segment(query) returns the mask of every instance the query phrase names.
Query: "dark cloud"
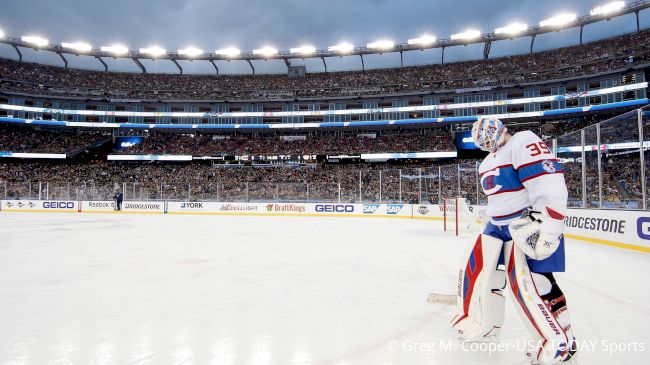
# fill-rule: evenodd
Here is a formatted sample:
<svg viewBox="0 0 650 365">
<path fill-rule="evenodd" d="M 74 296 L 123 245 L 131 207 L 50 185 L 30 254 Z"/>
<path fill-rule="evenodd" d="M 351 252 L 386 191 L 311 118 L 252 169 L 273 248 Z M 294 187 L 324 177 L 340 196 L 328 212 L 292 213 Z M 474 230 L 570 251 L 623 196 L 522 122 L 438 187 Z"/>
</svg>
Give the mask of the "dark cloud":
<svg viewBox="0 0 650 365">
<path fill-rule="evenodd" d="M 533 24 L 562 10 L 585 14 L 592 8 L 598 5 L 598 1 L 534 0 L 511 1 L 505 0 L 443 0 L 331 0 L 327 1 L 299 0 L 117 0 L 106 1 L 57 0 L 3 0 L 0 27 L 9 35 L 42 34 L 55 43 L 84 40 L 96 46 L 120 42 L 133 49 L 158 44 L 171 51 L 193 44 L 208 51 L 225 46 L 235 45 L 244 50 L 250 50 L 268 44 L 283 50 L 305 43 L 311 43 L 321 49 L 344 40 L 360 46 L 380 38 L 390 38 L 401 42 L 424 33 L 430 33 L 442 38 L 470 27 L 486 32 L 515 20 Z M 635 25 L 634 16 L 630 15 L 622 18 L 587 27 L 585 37 L 591 39 L 633 30 Z M 538 40 L 540 49 L 578 42 L 576 31 L 566 31 L 542 37 Z M 439 60 L 439 50 L 406 54 L 406 64 L 420 64 Z M 498 54 L 520 53 L 527 51 L 528 42 L 512 41 L 499 44 L 493 47 Z M 448 60 L 480 57 L 482 46 L 450 49 Z M 400 57 L 371 58 L 369 67 L 383 67 L 396 65 Z M 57 58 L 40 52 L 25 51 L 26 58 L 46 62 L 57 62 Z M 258 62 L 260 70 L 267 72 L 282 72 L 282 62 Z M 147 63 L 153 71 L 175 72 L 173 64 L 158 61 Z M 70 61 L 76 67 L 97 67 L 97 61 L 80 56 Z M 332 64 L 345 68 L 359 68 L 359 60 L 345 58 L 341 60 L 332 60 Z M 248 72 L 248 64 L 241 62 L 223 64 L 224 69 L 234 72 Z M 211 72 L 211 66 L 196 62 L 188 63 L 187 70 L 197 72 Z M 111 62 L 112 69 L 138 70 L 128 61 Z M 0 47 L 0 56 L 15 57 L 15 53 L 8 47 Z M 310 69 L 319 70 L 323 67 L 319 62 L 306 61 Z M 643 25 L 648 26 L 647 16 L 642 12 Z"/>
</svg>

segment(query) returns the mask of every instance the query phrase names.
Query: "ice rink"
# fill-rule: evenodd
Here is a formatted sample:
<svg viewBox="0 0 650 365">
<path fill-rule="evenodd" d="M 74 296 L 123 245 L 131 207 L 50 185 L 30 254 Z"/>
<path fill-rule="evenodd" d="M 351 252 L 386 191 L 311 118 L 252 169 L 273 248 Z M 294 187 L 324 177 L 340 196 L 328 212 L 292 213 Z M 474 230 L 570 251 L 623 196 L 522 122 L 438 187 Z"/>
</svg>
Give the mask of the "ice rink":
<svg viewBox="0 0 650 365">
<path fill-rule="evenodd" d="M 527 364 L 519 348 L 528 337 L 508 298 L 502 349 L 461 345 L 448 324 L 454 307 L 426 303 L 427 294 L 433 291 L 453 293 L 458 254 L 469 236 L 459 239 L 441 231 L 441 222 L 404 219 L 196 216 L 165 215 L 2 213 L 0 219 L 0 364 L 242 364 L 395 365 L 420 364 Z M 581 345 L 580 364 L 648 364 L 650 356 L 650 254 L 569 240 L 567 247 L 568 272 L 556 276 L 567 297 L 575 331 Z"/>
</svg>

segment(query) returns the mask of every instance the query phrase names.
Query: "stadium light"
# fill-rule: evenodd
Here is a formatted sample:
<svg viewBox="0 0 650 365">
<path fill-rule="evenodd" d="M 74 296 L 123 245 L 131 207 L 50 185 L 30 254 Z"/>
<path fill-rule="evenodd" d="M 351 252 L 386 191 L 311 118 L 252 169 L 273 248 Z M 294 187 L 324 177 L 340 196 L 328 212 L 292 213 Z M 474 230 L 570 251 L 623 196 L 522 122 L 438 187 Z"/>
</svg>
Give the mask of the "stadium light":
<svg viewBox="0 0 650 365">
<path fill-rule="evenodd" d="M 555 27 L 559 27 L 570 23 L 576 20 L 577 18 L 576 14 L 570 13 L 562 13 L 550 18 L 542 21 L 538 24 L 542 27 L 546 27 L 548 26 Z"/>
<path fill-rule="evenodd" d="M 303 46 L 295 48 L 291 48 L 290 51 L 291 53 L 295 54 L 310 55 L 315 53 L 317 49 L 313 46 L 309 45 L 303 45 Z"/>
<path fill-rule="evenodd" d="M 4 38 L 5 34 L 0 28 L 0 39 L 3 38 Z"/>
<path fill-rule="evenodd" d="M 506 34 L 515 35 L 520 33 L 528 29 L 528 25 L 523 23 L 513 23 L 506 26 L 495 29 L 495 34 Z"/>
<path fill-rule="evenodd" d="M 389 40 L 377 40 L 379 41 L 372 42 L 367 44 L 367 48 L 376 49 L 389 49 L 393 48 L 395 44 L 393 41 Z"/>
<path fill-rule="evenodd" d="M 178 54 L 190 57 L 196 57 L 201 55 L 205 52 L 203 50 L 195 47 L 186 47 L 188 48 L 178 50 Z"/>
<path fill-rule="evenodd" d="M 103 46 L 99 49 L 102 50 L 100 51 L 112 53 L 115 55 L 123 55 L 129 52 L 129 49 L 125 46 L 118 44 L 113 44 L 115 45 L 107 46 Z"/>
<path fill-rule="evenodd" d="M 621 1 L 615 1 L 595 8 L 590 11 L 590 15 L 594 16 L 601 15 L 607 15 L 615 12 L 621 9 L 625 6 L 625 2 Z"/>
<path fill-rule="evenodd" d="M 355 47 L 351 44 L 347 43 L 344 42 L 333 46 L 328 47 L 328 51 L 333 52 L 346 53 L 351 52 L 354 48 Z"/>
<path fill-rule="evenodd" d="M 144 48 L 140 48 L 140 53 L 148 54 L 154 57 L 162 56 L 162 55 L 166 54 L 166 50 L 158 46 L 150 46 L 152 47 Z"/>
<path fill-rule="evenodd" d="M 422 37 L 411 39 L 409 39 L 407 43 L 410 45 L 420 45 L 424 46 L 429 45 L 435 43 L 437 39 L 436 38 L 435 36 L 425 35 L 420 36 Z"/>
<path fill-rule="evenodd" d="M 88 52 L 92 50 L 92 46 L 91 45 L 86 43 L 80 42 L 68 43 L 64 42 L 60 45 L 64 48 L 66 48 L 74 50 L 80 52 Z"/>
<path fill-rule="evenodd" d="M 465 31 L 460 33 L 452 34 L 451 37 L 452 40 L 469 40 L 477 38 L 481 35 L 480 31 L 472 29 L 469 29 Z"/>
<path fill-rule="evenodd" d="M 235 57 L 240 55 L 242 51 L 237 48 L 233 47 L 226 47 L 228 48 L 219 49 L 215 51 L 215 54 L 227 57 Z"/>
<path fill-rule="evenodd" d="M 24 36 L 20 39 L 24 42 L 32 44 L 38 47 L 43 47 L 48 45 L 49 41 L 46 39 L 42 37 L 38 36 Z"/>
<path fill-rule="evenodd" d="M 274 55 L 278 53 L 278 50 L 272 47 L 266 46 L 259 49 L 254 49 L 253 52 L 254 55 L 270 56 Z"/>
</svg>

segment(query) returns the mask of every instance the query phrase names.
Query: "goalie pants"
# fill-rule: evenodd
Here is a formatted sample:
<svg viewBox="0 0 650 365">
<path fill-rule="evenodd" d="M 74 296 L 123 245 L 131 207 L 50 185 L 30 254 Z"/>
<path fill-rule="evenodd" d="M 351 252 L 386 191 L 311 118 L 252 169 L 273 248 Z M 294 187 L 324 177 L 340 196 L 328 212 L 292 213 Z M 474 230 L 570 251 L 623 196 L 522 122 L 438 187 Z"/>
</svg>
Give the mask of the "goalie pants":
<svg viewBox="0 0 650 365">
<path fill-rule="evenodd" d="M 565 258 L 564 237 L 561 237 L 560 244 L 557 250 L 549 257 L 543 260 L 535 260 L 528 258 L 527 260 L 530 271 L 534 273 L 540 273 L 565 272 Z M 507 225 L 501 226 L 494 225 L 493 223 L 489 222 L 484 230 L 483 234 L 496 238 L 504 242 L 511 241 L 512 239 Z M 504 255 L 502 250 L 498 263 L 500 265 L 504 265 Z"/>
</svg>

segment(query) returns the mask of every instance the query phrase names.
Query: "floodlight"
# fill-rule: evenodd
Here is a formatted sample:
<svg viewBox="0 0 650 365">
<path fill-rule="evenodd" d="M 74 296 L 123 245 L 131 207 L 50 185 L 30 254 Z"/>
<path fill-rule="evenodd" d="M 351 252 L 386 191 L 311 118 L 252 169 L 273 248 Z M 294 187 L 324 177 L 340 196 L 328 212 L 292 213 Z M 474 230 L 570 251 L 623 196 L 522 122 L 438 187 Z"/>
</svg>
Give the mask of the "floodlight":
<svg viewBox="0 0 650 365">
<path fill-rule="evenodd" d="M 418 38 L 410 39 L 406 42 L 410 45 L 422 45 L 424 46 L 432 44 L 436 42 L 436 36 L 424 35 Z"/>
<path fill-rule="evenodd" d="M 607 15 L 611 13 L 613 13 L 621 9 L 625 6 L 625 2 L 623 1 L 616 1 L 597 7 L 594 9 L 590 11 L 590 15 L 594 16 L 599 15 Z"/>
<path fill-rule="evenodd" d="M 460 33 L 454 34 L 451 35 L 451 39 L 454 40 L 470 40 L 476 38 L 478 38 L 481 34 L 481 32 L 477 30 L 471 29 L 469 29 L 465 31 Z"/>
<path fill-rule="evenodd" d="M 49 42 L 48 40 L 42 37 L 38 36 L 25 36 L 21 37 L 22 42 L 30 43 L 38 47 L 48 46 Z"/>
<path fill-rule="evenodd" d="M 395 44 L 393 41 L 389 40 L 377 40 L 379 41 L 372 42 L 367 44 L 367 48 L 378 49 L 388 49 L 393 48 Z"/>
<path fill-rule="evenodd" d="M 154 57 L 162 56 L 162 55 L 166 54 L 166 50 L 158 46 L 150 46 L 152 47 L 144 48 L 140 48 L 140 53 L 148 54 Z"/>
<path fill-rule="evenodd" d="M 561 13 L 551 18 L 544 20 L 540 22 L 540 26 L 543 27 L 549 26 L 558 27 L 568 24 L 576 20 L 577 18 L 576 14 L 570 13 Z"/>
<path fill-rule="evenodd" d="M 274 55 L 278 53 L 278 50 L 272 47 L 266 46 L 265 47 L 258 49 L 254 49 L 253 52 L 254 55 L 270 56 Z"/>
<path fill-rule="evenodd" d="M 3 31 L 0 29 L 0 38 L 4 38 L 5 35 Z"/>
<path fill-rule="evenodd" d="M 523 23 L 513 23 L 506 26 L 498 28 L 495 30 L 495 34 L 508 34 L 513 35 L 518 34 L 528 29 L 528 25 Z"/>
<path fill-rule="evenodd" d="M 351 44 L 347 43 L 340 43 L 340 44 L 328 47 L 328 51 L 332 52 L 347 53 L 353 50 L 354 48 L 355 47 Z"/>
<path fill-rule="evenodd" d="M 313 54 L 316 52 L 316 48 L 314 46 L 308 45 L 303 45 L 303 46 L 295 48 L 291 48 L 290 51 L 291 53 L 298 54 L 308 55 Z"/>
<path fill-rule="evenodd" d="M 80 52 L 88 52 L 92 50 L 92 46 L 91 45 L 86 43 L 80 42 L 68 43 L 64 42 L 60 45 L 64 48 L 66 48 L 74 50 Z"/>
<path fill-rule="evenodd" d="M 226 47 L 228 48 L 219 49 L 215 51 L 215 54 L 224 56 L 229 57 L 234 57 L 238 56 L 242 53 L 241 52 L 238 48 L 232 47 Z"/>
<path fill-rule="evenodd" d="M 118 44 L 113 44 L 115 45 L 108 46 L 104 46 L 100 48 L 101 51 L 106 52 L 112 53 L 115 55 L 123 55 L 129 52 L 129 49 L 125 46 Z"/>
<path fill-rule="evenodd" d="M 198 48 L 192 47 L 186 47 L 188 48 L 178 50 L 178 54 L 190 57 L 196 57 L 201 55 L 205 52 L 203 50 Z"/>
</svg>

